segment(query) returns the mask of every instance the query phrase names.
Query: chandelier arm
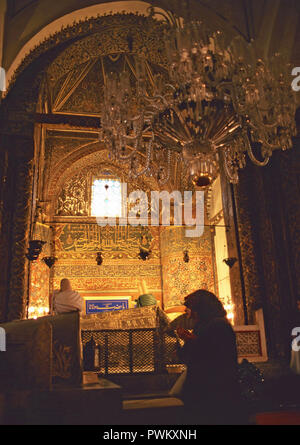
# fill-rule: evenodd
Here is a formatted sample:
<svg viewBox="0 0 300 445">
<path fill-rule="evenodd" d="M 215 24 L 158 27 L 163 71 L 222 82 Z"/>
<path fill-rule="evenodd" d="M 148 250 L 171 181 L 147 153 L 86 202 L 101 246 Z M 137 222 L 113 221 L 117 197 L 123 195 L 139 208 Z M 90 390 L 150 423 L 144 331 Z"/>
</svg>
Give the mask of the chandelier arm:
<svg viewBox="0 0 300 445">
<path fill-rule="evenodd" d="M 238 182 L 238 176 L 237 169 L 235 169 L 235 175 L 232 175 L 228 164 L 228 157 L 226 153 L 226 149 L 225 147 L 224 154 L 224 162 L 223 162 L 225 169 L 225 173 L 230 183 L 237 184 Z"/>
<path fill-rule="evenodd" d="M 215 85 L 217 89 L 218 90 L 224 87 L 231 87 L 232 89 L 233 85 L 233 82 L 231 81 L 224 81 L 223 79 L 223 81 L 219 83 L 216 85 Z"/>
<path fill-rule="evenodd" d="M 278 148 L 278 145 L 274 144 L 272 144 L 263 139 L 263 140 L 261 139 L 257 141 L 264 145 L 268 147 L 268 149 L 273 150 Z M 257 131 L 259 131 L 259 129 L 258 128 L 254 126 L 254 124 L 249 123 L 249 126 L 253 129 Z M 275 128 L 273 127 L 276 126 L 276 123 L 275 125 L 271 127 L 271 128 Z"/>
<path fill-rule="evenodd" d="M 155 95 L 157 96 L 150 97 L 152 98 L 148 97 L 145 96 L 144 99 L 145 100 L 149 102 L 155 102 L 159 99 L 163 101 L 163 103 L 167 106 L 169 106 L 169 104 L 164 96 L 160 95 Z"/>
<path fill-rule="evenodd" d="M 147 148 L 147 154 L 146 152 L 147 159 L 145 168 L 142 171 L 133 173 L 132 171 L 131 173 L 134 178 L 137 178 L 143 175 L 149 170 L 151 161 L 151 156 L 153 144 L 154 138 L 154 134 L 149 142 Z"/>
<path fill-rule="evenodd" d="M 123 161 L 131 160 L 135 153 L 136 154 L 138 150 L 138 148 L 139 140 L 137 136 L 136 139 L 134 142 L 134 147 L 130 147 L 129 145 L 129 149 L 133 149 L 132 150 L 129 154 L 130 155 L 121 156 L 123 155 L 119 154 L 119 158 Z"/>
<path fill-rule="evenodd" d="M 276 122 L 272 123 L 264 123 L 263 126 L 270 129 L 276 127 L 278 123 Z M 258 130 L 258 127 L 256 126 L 251 122 L 248 123 L 249 127 L 250 127 L 256 130 Z"/>
<path fill-rule="evenodd" d="M 143 129 L 142 133 L 144 133 L 144 134 L 148 132 L 149 131 L 153 132 L 152 131 L 152 127 L 150 124 L 147 128 Z"/>
<path fill-rule="evenodd" d="M 123 136 L 124 138 L 130 141 L 135 141 L 141 138 L 141 134 L 140 136 L 139 134 L 135 136 L 125 135 Z M 142 133 L 144 133 L 152 129 L 150 128 L 152 127 L 149 127 L 145 129 Z"/>
<path fill-rule="evenodd" d="M 178 90 L 177 89 L 174 85 L 170 84 L 167 84 L 164 86 L 169 87 L 174 91 Z"/>
<path fill-rule="evenodd" d="M 122 136 L 125 137 L 123 138 L 132 142 L 134 142 L 139 139 L 140 136 L 139 135 L 133 136 L 127 135 Z"/>
<path fill-rule="evenodd" d="M 276 149 L 278 149 L 278 145 L 274 144 L 270 144 L 270 143 L 264 140 L 260 140 L 259 142 L 263 145 L 268 147 L 268 149 L 272 151 Z"/>
<path fill-rule="evenodd" d="M 253 152 L 248 136 L 245 136 L 246 140 L 246 142 L 247 152 L 249 157 L 254 164 L 261 167 L 265 166 L 269 163 L 270 157 L 268 156 L 265 157 L 264 161 L 260 161 L 257 159 L 256 158 Z"/>
<path fill-rule="evenodd" d="M 136 179 L 143 175 L 147 173 L 149 169 L 149 167 L 145 167 L 142 171 L 133 173 L 131 170 L 131 176 L 135 179 Z"/>
<path fill-rule="evenodd" d="M 233 82 L 228 82 L 227 86 L 231 87 L 230 90 L 230 96 L 232 101 L 233 107 L 237 114 L 241 115 L 241 111 L 245 111 L 245 109 L 238 99 L 236 92 L 233 86 Z"/>
<path fill-rule="evenodd" d="M 153 120 L 157 115 L 159 111 L 160 110 L 155 110 L 151 111 L 148 109 L 146 114 L 145 115 L 146 119 L 150 121 L 154 121 Z"/>
<path fill-rule="evenodd" d="M 130 153 L 130 154 L 124 156 L 120 155 L 119 157 L 121 161 L 126 161 L 131 159 L 135 153 L 136 151 L 135 147 Z"/>
<path fill-rule="evenodd" d="M 141 115 L 137 115 L 137 116 L 131 118 L 130 121 L 134 122 L 140 120 L 141 119 Z"/>
<path fill-rule="evenodd" d="M 248 110 L 252 108 L 258 108 L 258 107 L 254 105 L 249 107 L 249 108 L 239 100 L 234 87 L 234 83 L 231 81 L 227 81 L 229 82 L 223 82 L 219 85 L 230 87 L 230 96 L 232 100 L 233 106 L 235 110 L 239 110 L 238 113 L 240 115 L 248 114 Z"/>
</svg>

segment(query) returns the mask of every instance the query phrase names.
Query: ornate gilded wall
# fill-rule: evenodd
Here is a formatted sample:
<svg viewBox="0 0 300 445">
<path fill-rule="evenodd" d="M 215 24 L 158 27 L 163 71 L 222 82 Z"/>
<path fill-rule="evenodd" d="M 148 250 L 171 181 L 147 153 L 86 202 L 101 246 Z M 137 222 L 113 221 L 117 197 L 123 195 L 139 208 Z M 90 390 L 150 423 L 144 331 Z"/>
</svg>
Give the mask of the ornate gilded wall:
<svg viewBox="0 0 300 445">
<path fill-rule="evenodd" d="M 59 259 L 53 268 L 52 277 L 53 286 L 57 288 L 61 279 L 66 277 L 71 279 L 73 287 L 83 292 L 131 295 L 136 298 L 139 294 L 138 285 L 143 278 L 148 288 L 159 300 L 162 294 L 160 256 L 158 228 L 147 228 L 127 226 L 105 227 L 98 226 L 95 218 L 90 216 L 92 178 L 108 174 L 128 185 L 128 194 L 133 190 L 156 190 L 157 187 L 152 178 L 145 180 L 130 180 L 127 176 L 127 165 L 122 165 L 110 160 L 107 152 L 95 137 L 94 132 L 50 131 L 46 133 L 43 172 L 44 181 L 41 192 L 45 219 L 54 227 L 54 247 L 53 254 Z M 150 260 L 143 261 L 137 257 L 142 243 L 146 243 L 151 252 Z M 96 257 L 100 250 L 103 255 L 103 265 L 97 266 Z"/>
<path fill-rule="evenodd" d="M 206 227 L 203 235 L 198 238 L 187 238 L 185 235 L 185 227 L 167 227 L 161 229 L 161 251 L 164 299 L 165 308 L 182 304 L 184 297 L 193 291 L 202 288 L 215 292 L 217 291 L 215 284 L 213 256 L 210 227 Z M 184 262 L 184 251 L 188 250 L 189 256 L 189 263 Z"/>
<path fill-rule="evenodd" d="M 36 223 L 33 232 L 34 239 L 41 239 L 46 242 L 40 255 L 37 261 L 30 262 L 30 272 L 29 295 L 29 314 L 30 318 L 47 314 L 47 309 L 49 306 L 50 280 L 50 270 L 43 260 L 43 258 L 51 256 L 52 240 L 52 230 L 47 226 Z"/>
<path fill-rule="evenodd" d="M 163 289 L 163 303 L 165 308 L 180 304 L 184 296 L 196 289 L 205 288 L 215 292 L 214 271 L 210 230 L 206 229 L 204 235 L 199 239 L 185 238 L 184 228 L 145 228 L 128 226 L 124 227 L 100 227 L 94 224 L 72 224 L 56 224 L 55 247 L 55 254 L 59 260 L 56 264 L 54 270 L 54 285 L 59 287 L 59 281 L 65 277 L 71 278 L 73 286 L 82 291 L 106 292 L 109 296 L 110 292 L 121 292 L 125 294 L 138 295 L 138 285 L 141 279 L 145 280 L 148 290 L 153 293 L 156 297 L 160 297 Z M 137 258 L 142 236 L 149 239 L 149 247 L 152 251 L 151 258 L 144 262 Z M 103 252 L 104 262 L 99 268 L 96 263 L 96 253 L 99 249 Z M 190 260 L 188 264 L 183 261 L 183 253 L 185 249 L 189 251 Z"/>
<path fill-rule="evenodd" d="M 50 272 L 48 267 L 42 260 L 42 254 L 39 259 L 31 264 L 30 287 L 30 300 L 29 307 L 39 308 L 43 309 L 48 307 L 49 303 L 49 292 L 50 276 Z"/>
<path fill-rule="evenodd" d="M 159 228 L 147 228 L 126 226 L 122 227 L 101 227 L 94 223 L 72 223 L 68 224 L 55 224 L 55 256 L 59 259 L 54 268 L 54 286 L 58 287 L 61 279 L 66 277 L 71 279 L 73 286 L 80 291 L 87 291 L 104 292 L 108 295 L 112 292 L 118 292 L 128 295 L 136 296 L 138 292 L 138 285 L 141 279 L 145 280 L 148 288 L 157 298 L 161 298 L 161 274 L 159 240 Z M 138 258 L 140 246 L 145 241 L 152 253 L 149 260 L 143 261 Z M 96 262 L 96 255 L 101 250 L 105 262 L 99 267 Z"/>
<path fill-rule="evenodd" d="M 149 192 L 161 189 L 153 177 L 133 179 L 128 177 L 129 166 L 110 159 L 107 151 L 99 141 L 97 134 L 92 131 L 60 129 L 52 128 L 45 130 L 44 157 L 41 161 L 43 182 L 40 192 L 45 220 L 54 227 L 54 255 L 59 259 L 53 268 L 53 287 L 58 287 L 61 279 L 66 277 L 71 279 L 73 286 L 82 292 L 138 296 L 138 286 L 141 280 L 145 280 L 148 290 L 161 300 L 164 292 L 164 303 L 168 306 L 177 304 L 183 294 L 203 286 L 214 291 L 214 274 L 210 233 L 207 229 L 200 241 L 183 238 L 176 248 L 177 239 L 163 237 L 161 250 L 160 228 L 124 227 L 99 227 L 90 215 L 91 191 L 92 178 L 110 174 L 128 186 L 128 194 L 134 190 L 145 190 L 150 199 Z M 174 174 L 171 181 L 164 187 L 170 190 L 186 188 L 181 167 L 174 156 Z M 143 261 L 138 258 L 140 246 L 145 240 L 151 252 L 150 260 Z M 190 254 L 190 263 L 183 263 L 183 252 L 188 247 Z M 99 251 L 103 252 L 104 262 L 100 267 L 96 262 L 96 256 Z"/>
</svg>

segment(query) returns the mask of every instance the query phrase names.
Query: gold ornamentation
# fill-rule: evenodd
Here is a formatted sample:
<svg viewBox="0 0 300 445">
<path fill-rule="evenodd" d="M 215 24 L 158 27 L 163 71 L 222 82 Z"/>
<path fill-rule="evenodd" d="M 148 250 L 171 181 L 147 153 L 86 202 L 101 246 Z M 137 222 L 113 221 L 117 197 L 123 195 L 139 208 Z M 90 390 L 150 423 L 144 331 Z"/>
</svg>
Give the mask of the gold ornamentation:
<svg viewBox="0 0 300 445">
<path fill-rule="evenodd" d="M 9 85 L 9 91 L 16 81 L 17 77 L 36 59 L 50 50 L 63 43 L 77 39 L 81 36 L 89 36 L 85 39 L 82 39 L 74 45 L 69 53 L 62 52 L 61 56 L 53 64 L 49 73 L 54 81 L 56 77 L 57 73 L 66 73 L 73 67 L 80 65 L 93 56 L 98 56 L 102 54 L 110 54 L 128 51 L 128 41 L 129 29 L 132 36 L 136 39 L 133 48 L 137 53 L 143 54 L 147 53 L 152 61 L 160 64 L 164 63 L 161 50 L 163 29 L 165 25 L 152 18 L 130 13 L 131 14 L 127 14 L 114 14 L 80 21 L 72 26 L 68 26 L 60 31 L 55 33 L 36 46 L 23 60 L 18 68 L 15 72 Z"/>
<path fill-rule="evenodd" d="M 223 209 L 219 211 L 210 221 L 210 223 L 212 226 L 217 225 L 221 222 L 220 221 L 224 219 L 224 213 Z"/>
<path fill-rule="evenodd" d="M 122 226 L 109 227 L 111 226 L 100 227 L 96 224 L 77 224 L 73 223 L 56 226 L 56 232 L 55 239 L 56 251 L 55 253 L 60 259 L 63 254 L 68 252 L 68 258 L 71 258 L 71 254 L 77 254 L 80 253 L 80 259 L 82 259 L 82 254 L 95 253 L 101 250 L 105 259 L 118 259 L 127 258 L 136 259 L 142 242 L 146 242 L 149 249 L 153 250 L 153 258 L 159 258 L 159 250 L 158 245 L 159 237 L 157 228 Z M 87 259 L 92 258 L 87 255 Z M 74 259 L 78 259 L 75 255 Z"/>
<path fill-rule="evenodd" d="M 56 215 L 61 216 L 89 216 L 89 204 L 88 191 L 87 176 L 80 174 L 82 175 L 78 175 L 71 180 L 66 183 L 58 198 L 57 208 Z"/>
<path fill-rule="evenodd" d="M 25 318 L 27 298 L 26 293 L 28 264 L 25 255 L 28 245 L 29 233 L 31 200 L 32 196 L 33 174 L 33 162 L 22 159 L 18 159 L 15 172 L 17 179 L 15 202 L 15 209 L 11 242 L 12 248 L 12 256 L 10 274 L 11 277 L 9 285 L 9 296 L 8 321 Z"/>
</svg>

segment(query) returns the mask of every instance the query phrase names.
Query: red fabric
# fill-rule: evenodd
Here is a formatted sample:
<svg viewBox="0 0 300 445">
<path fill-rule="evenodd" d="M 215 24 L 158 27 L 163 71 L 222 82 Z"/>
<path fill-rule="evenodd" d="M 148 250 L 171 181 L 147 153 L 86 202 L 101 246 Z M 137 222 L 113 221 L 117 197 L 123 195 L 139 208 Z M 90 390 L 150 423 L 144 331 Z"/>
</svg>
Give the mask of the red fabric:
<svg viewBox="0 0 300 445">
<path fill-rule="evenodd" d="M 279 412 L 261 413 L 256 415 L 256 424 L 259 425 L 268 425 L 272 426 L 279 425 L 300 425 L 300 411 L 289 411 L 287 412 Z"/>
</svg>

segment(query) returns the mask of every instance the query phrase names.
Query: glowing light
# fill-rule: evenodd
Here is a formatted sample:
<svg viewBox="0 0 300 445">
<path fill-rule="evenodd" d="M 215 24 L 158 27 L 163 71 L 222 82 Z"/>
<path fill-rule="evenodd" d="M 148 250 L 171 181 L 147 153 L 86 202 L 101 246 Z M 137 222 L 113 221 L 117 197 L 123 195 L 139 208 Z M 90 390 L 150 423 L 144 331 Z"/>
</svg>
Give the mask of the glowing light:
<svg viewBox="0 0 300 445">
<path fill-rule="evenodd" d="M 40 317 L 47 316 L 49 313 L 49 309 L 48 307 L 38 306 L 30 306 L 28 310 L 28 318 L 32 319 L 36 319 Z"/>
<path fill-rule="evenodd" d="M 91 216 L 106 217 L 122 217 L 122 194 L 121 185 L 120 181 L 112 179 L 98 179 L 93 181 L 92 191 Z"/>
<path fill-rule="evenodd" d="M 222 299 L 221 297 L 225 311 L 226 309 L 227 314 L 227 318 L 233 325 L 234 323 L 235 311 L 235 307 L 232 301 L 231 297 L 228 296 Z"/>
</svg>

